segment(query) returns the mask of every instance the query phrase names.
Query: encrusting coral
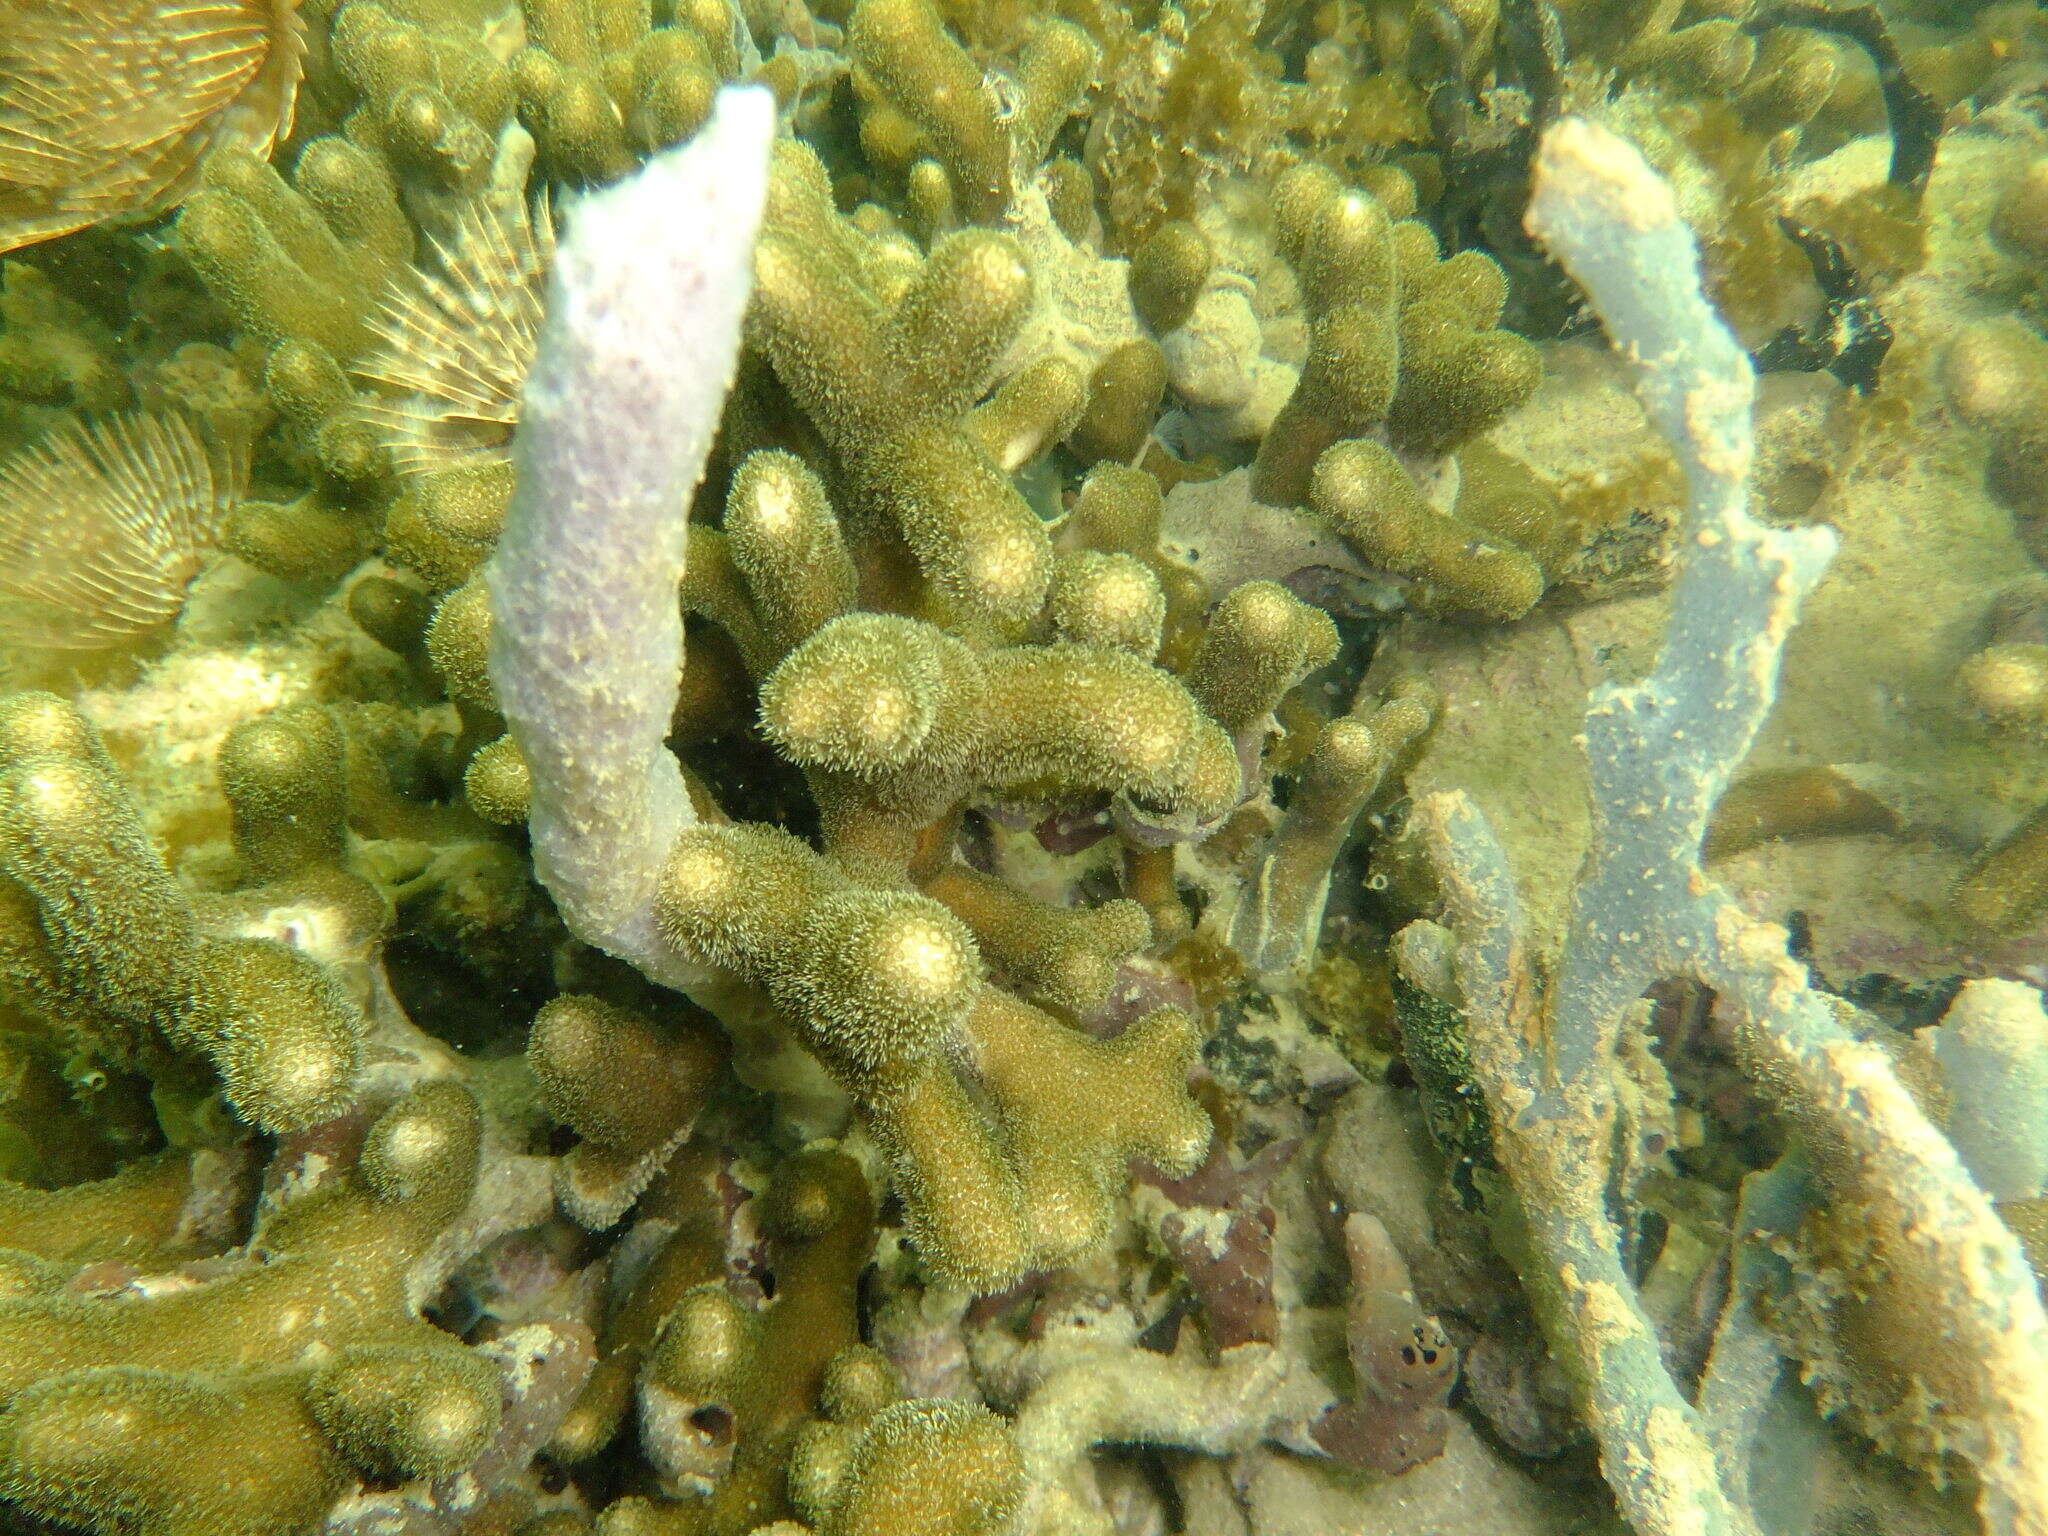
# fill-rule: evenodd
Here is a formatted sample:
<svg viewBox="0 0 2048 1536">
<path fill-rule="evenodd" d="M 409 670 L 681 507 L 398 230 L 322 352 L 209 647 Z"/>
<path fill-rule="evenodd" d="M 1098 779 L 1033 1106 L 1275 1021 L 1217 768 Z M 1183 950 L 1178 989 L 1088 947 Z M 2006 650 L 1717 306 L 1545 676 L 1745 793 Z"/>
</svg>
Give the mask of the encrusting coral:
<svg viewBox="0 0 2048 1536">
<path fill-rule="evenodd" d="M 1820 1535 L 2043 1530 L 2048 1033 L 2037 984 L 2048 883 L 2042 389 L 2044 33 L 2015 7 L 1234 0 L 1151 6 L 890 0 L 308 0 L 283 4 L 1 1 L 0 356 L 0 1154 L 0 1523 L 124 1536 L 1388 1536 L 1420 1530 Z"/>
</svg>

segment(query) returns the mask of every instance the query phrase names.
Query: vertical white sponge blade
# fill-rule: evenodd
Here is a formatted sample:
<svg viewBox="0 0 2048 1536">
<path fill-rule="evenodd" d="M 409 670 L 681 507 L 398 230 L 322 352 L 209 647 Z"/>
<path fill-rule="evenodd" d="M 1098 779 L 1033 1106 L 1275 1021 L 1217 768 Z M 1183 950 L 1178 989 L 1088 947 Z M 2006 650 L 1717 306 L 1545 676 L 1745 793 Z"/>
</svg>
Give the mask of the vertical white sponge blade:
<svg viewBox="0 0 2048 1536">
<path fill-rule="evenodd" d="M 736 367 L 776 119 L 772 96 L 758 86 L 722 90 L 708 122 L 689 142 L 655 157 L 634 175 L 575 204 L 556 258 L 537 358 L 526 385 L 515 451 L 518 489 L 486 576 L 493 610 L 490 675 L 512 736 L 532 772 L 530 827 L 536 869 L 575 934 L 671 985 L 687 986 L 695 975 L 660 944 L 651 920 L 654 888 L 670 842 L 693 818 L 678 765 L 665 745 L 684 654 L 678 590 L 684 567 L 687 517 Z"/>
</svg>

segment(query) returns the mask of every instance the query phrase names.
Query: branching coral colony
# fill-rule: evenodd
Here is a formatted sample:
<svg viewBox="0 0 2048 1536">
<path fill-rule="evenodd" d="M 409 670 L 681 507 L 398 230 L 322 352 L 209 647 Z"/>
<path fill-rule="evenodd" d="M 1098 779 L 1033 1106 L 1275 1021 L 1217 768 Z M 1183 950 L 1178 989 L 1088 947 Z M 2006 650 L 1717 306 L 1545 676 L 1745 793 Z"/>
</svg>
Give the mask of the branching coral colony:
<svg viewBox="0 0 2048 1536">
<path fill-rule="evenodd" d="M 2039 475 L 2048 35 L 2019 9 L 1201 0 L 1178 6 L 649 0 L 0 0 L 0 486 L 20 566 L 0 582 L 0 1527 L 132 1536 L 1296 1536 L 1300 1533 L 2048 1533 L 2048 1336 L 2031 1267 L 2048 1257 L 2044 618 Z"/>
</svg>

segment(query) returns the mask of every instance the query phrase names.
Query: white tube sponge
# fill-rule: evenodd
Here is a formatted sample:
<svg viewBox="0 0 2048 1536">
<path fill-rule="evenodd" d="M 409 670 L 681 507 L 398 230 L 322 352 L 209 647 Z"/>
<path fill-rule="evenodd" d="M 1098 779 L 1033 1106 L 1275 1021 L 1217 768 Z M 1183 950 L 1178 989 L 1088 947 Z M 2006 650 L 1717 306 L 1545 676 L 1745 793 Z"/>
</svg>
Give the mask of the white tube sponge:
<svg viewBox="0 0 2048 1536">
<path fill-rule="evenodd" d="M 1947 1134 L 1976 1181 L 1993 1200 L 2034 1200 L 2048 1192 L 2048 1020 L 2040 990 L 2003 978 L 1966 981 L 1936 1027 L 1918 1036 L 1929 1044 L 1948 1096 Z"/>
<path fill-rule="evenodd" d="M 1642 916 L 1696 911 L 1690 897 L 1700 880 L 1698 854 L 1707 819 L 1770 709 L 1782 647 L 1802 602 L 1832 557 L 1836 539 L 1825 526 L 1778 530 L 1756 523 L 1748 510 L 1754 382 L 1749 360 L 1703 296 L 1693 236 L 1680 217 L 1671 188 L 1627 141 L 1585 120 L 1566 118 L 1545 132 L 1536 160 L 1526 227 L 1586 290 L 1617 351 L 1632 363 L 1636 394 L 1684 467 L 1691 494 L 1671 590 L 1669 625 L 1657 669 L 1639 683 L 1596 690 L 1584 731 L 1592 793 L 1593 846 L 1575 891 L 1575 942 L 1567 941 L 1558 990 L 1589 1026 L 1558 1045 L 1567 1072 L 1584 1071 L 1589 1057 L 1610 1051 L 1620 1015 L 1660 974 L 1672 929 Z"/>
<path fill-rule="evenodd" d="M 1748 1078 L 1798 1132 L 1818 1192 L 1854 1230 L 1884 1282 L 1884 1307 L 1864 1316 L 1853 1293 L 1838 1300 L 1881 1354 L 1879 1393 L 1894 1381 L 1939 1382 L 1940 1449 L 1971 1464 L 1987 1531 L 2048 1536 L 2048 1317 L 2021 1247 L 1843 1002 L 1818 993 L 1778 927 L 1751 918 L 1704 875 L 1699 848 L 1709 813 L 1770 708 L 1783 644 L 1834 546 L 1827 529 L 1772 530 L 1748 515 L 1750 366 L 1700 292 L 1696 256 L 1670 191 L 1634 148 L 1603 128 L 1567 118 L 1548 129 L 1537 154 L 1528 225 L 1586 290 L 1617 348 L 1635 364 L 1638 392 L 1686 467 L 1691 493 L 1660 657 L 1640 683 L 1596 689 L 1584 726 L 1594 831 L 1549 985 L 1525 947 L 1511 878 L 1497 841 L 1467 795 L 1442 793 L 1419 802 L 1412 817 L 1442 876 L 1472 1069 L 1487 1098 L 1498 1155 L 1526 1218 L 1532 1297 L 1556 1355 L 1572 1373 L 1618 1506 L 1641 1536 L 1749 1536 L 1749 1456 L 1777 1370 L 1754 1326 L 1742 1271 L 1698 1395 L 1708 1421 L 1677 1391 L 1622 1261 L 1605 1179 L 1616 1114 L 1611 1072 L 1618 1034 L 1648 987 L 1663 977 L 1692 977 L 1712 989 Z M 1398 942 L 1405 971 L 1420 985 L 1436 935 L 1416 924 Z M 1870 1319 L 1910 1316 L 1923 1327 L 1887 1336 Z"/>
<path fill-rule="evenodd" d="M 516 445 L 517 490 L 486 576 L 494 619 L 488 669 L 512 736 L 532 772 L 530 827 L 535 868 L 574 933 L 665 983 L 685 988 L 700 978 L 658 940 L 652 918 L 654 886 L 672 840 L 695 820 L 676 759 L 665 746 L 684 656 L 678 589 L 683 573 L 687 516 L 736 366 L 776 118 L 772 96 L 758 87 L 722 90 L 707 124 L 687 143 L 655 157 L 633 176 L 576 203 L 555 260 L 535 365 L 526 383 Z"/>
</svg>

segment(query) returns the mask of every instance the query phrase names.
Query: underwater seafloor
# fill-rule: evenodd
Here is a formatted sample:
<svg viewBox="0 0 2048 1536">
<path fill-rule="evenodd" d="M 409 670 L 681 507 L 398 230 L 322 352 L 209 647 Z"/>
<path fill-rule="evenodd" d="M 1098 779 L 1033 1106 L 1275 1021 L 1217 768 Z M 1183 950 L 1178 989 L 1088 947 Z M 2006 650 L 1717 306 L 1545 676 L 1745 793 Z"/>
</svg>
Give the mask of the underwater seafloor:
<svg viewBox="0 0 2048 1536">
<path fill-rule="evenodd" d="M 1964 0 L 818 0 L 0 0 L 0 1532 L 152 1536 L 2048 1536 L 2048 691 L 2048 9 Z"/>
</svg>

